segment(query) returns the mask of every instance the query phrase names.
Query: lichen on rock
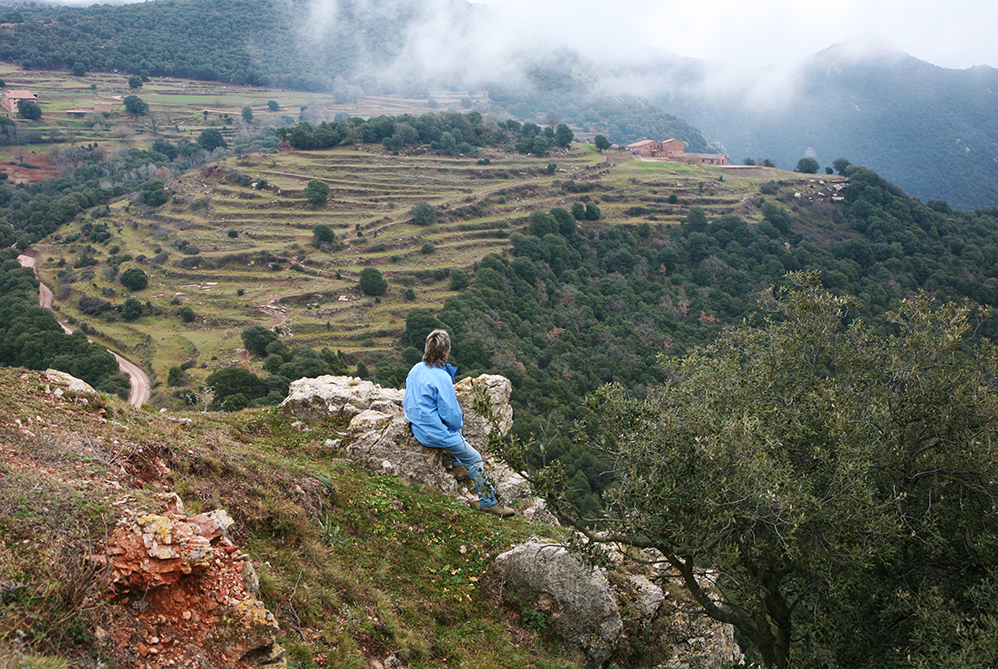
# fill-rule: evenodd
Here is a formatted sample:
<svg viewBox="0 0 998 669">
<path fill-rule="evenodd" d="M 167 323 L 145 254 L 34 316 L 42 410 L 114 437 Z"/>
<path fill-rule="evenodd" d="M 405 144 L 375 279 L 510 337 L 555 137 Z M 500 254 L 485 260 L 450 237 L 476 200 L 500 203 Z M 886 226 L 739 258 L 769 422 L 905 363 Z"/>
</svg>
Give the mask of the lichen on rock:
<svg viewBox="0 0 998 669">
<path fill-rule="evenodd" d="M 683 588 L 677 576 L 661 566 L 664 561 L 660 554 L 646 551 L 635 560 L 623 552 L 608 547 L 605 553 L 608 563 L 605 568 L 586 567 L 562 545 L 530 540 L 497 557 L 496 562 L 511 589 L 535 610 L 548 612 L 555 628 L 572 648 L 578 649 L 590 666 L 600 666 L 620 654 L 626 655 L 628 641 L 639 638 L 645 660 L 655 660 L 662 669 L 719 669 L 743 663 L 744 658 L 735 640 L 733 628 L 708 618 Z M 711 588 L 710 573 L 704 573 L 704 587 Z"/>
<path fill-rule="evenodd" d="M 121 605 L 110 614 L 119 630 L 142 628 L 157 630 L 138 637 L 113 635 L 109 642 L 137 653 L 147 666 L 249 666 L 246 662 L 275 669 L 286 667 L 283 652 L 275 642 L 279 631 L 276 619 L 256 597 L 260 582 L 252 563 L 224 533 L 234 522 L 222 508 L 188 517 L 178 496 L 166 493 L 162 513 L 126 512 L 110 537 L 106 554 L 92 559 L 106 564 L 110 593 Z"/>
</svg>

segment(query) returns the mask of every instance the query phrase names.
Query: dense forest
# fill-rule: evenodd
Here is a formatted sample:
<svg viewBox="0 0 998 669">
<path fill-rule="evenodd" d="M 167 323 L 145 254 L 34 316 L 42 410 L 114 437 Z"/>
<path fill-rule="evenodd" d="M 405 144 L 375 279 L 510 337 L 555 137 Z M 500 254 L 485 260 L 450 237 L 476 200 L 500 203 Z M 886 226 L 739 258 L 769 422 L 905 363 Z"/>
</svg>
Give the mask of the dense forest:
<svg viewBox="0 0 998 669">
<path fill-rule="evenodd" d="M 299 3 L 296 11 L 286 12 L 280 3 L 237 0 L 217 0 L 208 7 L 192 2 L 135 3 L 121 6 L 103 5 L 81 8 L 39 5 L 8 10 L 3 20 L 13 26 L 0 37 L 0 59 L 16 62 L 27 68 L 119 71 L 150 76 L 171 76 L 256 85 L 270 85 L 310 89 L 329 89 L 335 76 L 352 73 L 357 63 L 350 63 L 348 43 L 338 40 L 339 50 L 344 53 L 340 67 L 329 69 L 329 63 L 318 63 L 298 53 L 294 18 L 307 15 L 306 3 Z M 365 16 L 355 16 L 355 23 L 364 24 Z M 373 35 L 377 32 L 372 25 L 364 34 Z"/>
</svg>

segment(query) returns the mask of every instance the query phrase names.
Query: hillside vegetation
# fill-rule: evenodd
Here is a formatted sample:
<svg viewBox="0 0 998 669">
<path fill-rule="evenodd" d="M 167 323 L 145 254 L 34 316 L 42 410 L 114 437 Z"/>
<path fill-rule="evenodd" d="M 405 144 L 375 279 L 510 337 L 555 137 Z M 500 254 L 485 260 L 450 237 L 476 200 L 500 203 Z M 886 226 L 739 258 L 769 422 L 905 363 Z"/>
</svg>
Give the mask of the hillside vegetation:
<svg viewBox="0 0 998 669">
<path fill-rule="evenodd" d="M 178 178 L 161 206 L 120 199 L 98 218 L 84 217 L 39 248 L 43 279 L 55 289 L 62 317 L 144 362 L 158 383 L 156 405 L 182 407 L 219 370 L 242 364 L 264 381 L 255 393 L 228 406 L 275 402 L 292 377 L 350 369 L 386 385 L 399 386 L 430 328 L 444 325 L 454 334 L 454 357 L 466 375 L 490 370 L 513 379 L 518 434 L 544 434 L 551 456 L 565 461 L 583 507 L 594 508 L 606 484 L 603 464 L 574 447 L 563 430 L 584 415 L 582 399 L 604 382 L 619 381 L 638 393 L 664 378 L 656 359 L 711 341 L 725 326 L 757 313 L 756 296 L 791 270 L 819 270 L 827 288 L 856 297 L 851 313 L 873 321 L 920 289 L 942 299 L 970 298 L 993 308 L 997 243 L 994 211 L 956 214 L 942 206 L 933 209 L 906 195 L 869 170 L 849 166 L 848 177 L 804 176 L 767 168 L 723 169 L 600 155 L 585 145 L 537 159 L 496 148 L 481 150 L 478 158 L 441 156 L 419 147 L 394 155 L 382 147 L 356 144 L 336 149 L 233 158 Z M 259 326 L 279 332 L 281 346 L 246 355 L 245 329 Z M 374 270 L 384 278 L 383 293 L 364 295 L 360 272 Z M 328 185 L 331 197 L 320 205 L 309 204 L 305 190 L 311 180 Z M 135 269 L 149 278 L 147 288 L 129 293 L 120 279 Z M 127 292 L 141 304 L 130 316 L 120 311 Z M 429 208 L 432 223 L 412 215 L 420 203 Z M 987 320 L 979 333 L 993 337 L 994 322 Z M 319 242 L 316 226 L 324 226 L 332 237 Z"/>
<path fill-rule="evenodd" d="M 108 533 L 129 513 L 160 513 L 165 492 L 177 492 L 191 515 L 223 507 L 235 521 L 228 534 L 252 559 L 260 578 L 260 597 L 277 618 L 290 666 L 358 669 L 393 655 L 412 668 L 448 667 L 568 669 L 579 666 L 550 635 L 545 616 L 509 600 L 492 558 L 539 530 L 518 518 L 503 522 L 469 510 L 450 497 L 403 484 L 395 477 L 370 475 L 347 464 L 324 443 L 345 426 L 334 421 L 302 428 L 268 410 L 162 416 L 134 409 L 118 401 L 71 393 L 58 397 L 38 373 L 0 367 L 3 389 L 0 437 L 0 666 L 130 666 L 140 658 L 137 642 L 118 644 L 116 638 L 148 639 L 148 630 L 127 628 L 127 611 L 143 612 L 141 599 L 109 598 L 89 556 L 104 549 Z M 178 618 L 160 621 L 161 637 L 185 622 Z"/>
<path fill-rule="evenodd" d="M 57 230 L 33 250 L 62 320 L 142 363 L 154 378 L 154 406 L 181 408 L 196 400 L 211 375 L 239 364 L 260 379 L 227 408 L 274 403 L 294 376 L 349 371 L 398 386 L 430 327 L 444 325 L 455 334 L 454 354 L 464 373 L 499 372 L 513 379 L 518 434 L 546 434 L 553 455 L 566 461 L 584 506 L 594 507 L 606 481 L 602 464 L 577 450 L 562 431 L 581 415 L 582 399 L 604 382 L 620 381 L 638 392 L 663 378 L 655 356 L 678 354 L 713 339 L 724 326 L 756 313 L 755 297 L 791 270 L 820 269 L 826 287 L 856 296 L 855 314 L 874 318 L 921 289 L 946 300 L 966 297 L 993 306 L 996 256 L 995 210 L 957 213 L 941 202 L 923 205 L 868 170 L 848 165 L 845 175 L 800 175 L 769 168 L 721 168 L 636 160 L 627 155 L 598 153 L 589 144 L 553 145 L 555 129 L 447 112 L 309 124 L 261 119 L 226 121 L 173 93 L 152 101 L 150 114 L 179 121 L 153 139 L 148 118 L 123 116 L 121 120 L 145 133 L 121 139 L 122 148 L 57 148 L 44 157 L 64 164 L 62 177 L 19 188 L 4 187 L 10 240 L 25 245 Z M 212 129 L 229 141 L 287 138 L 294 145 L 328 141 L 334 148 L 227 156 L 222 147 L 209 151 L 186 138 Z M 242 333 L 253 326 L 280 333 L 280 347 L 248 347 Z M 274 92 L 237 89 L 217 95 L 217 108 L 236 110 L 248 94 L 264 97 Z M 527 153 L 550 131 L 543 157 Z M 163 91 L 181 92 L 180 83 L 162 82 Z M 377 288 L 362 290 L 362 271 Z M 318 185 L 325 199 L 310 199 Z M 990 320 L 980 332 L 992 336 Z"/>
<path fill-rule="evenodd" d="M 848 296 L 843 326 L 860 316 L 874 336 L 896 331 L 883 314 L 920 292 L 939 300 L 975 300 L 984 306 L 968 344 L 995 338 L 998 274 L 998 209 L 955 212 L 942 200 L 923 204 L 867 168 L 845 164 L 840 175 L 806 175 L 761 167 L 721 168 L 642 160 L 576 142 L 558 146 L 559 126 L 502 122 L 477 112 L 299 120 L 226 112 L 275 91 L 237 88 L 204 114 L 202 97 L 184 101 L 154 100 L 146 114 L 116 117 L 134 133 L 46 152 L 40 144 L 21 159 L 56 167 L 47 179 L 0 185 L 0 231 L 6 243 L 36 255 L 42 280 L 55 291 L 58 318 L 139 361 L 154 376 L 156 409 L 238 408 L 274 404 L 294 377 L 346 371 L 397 387 L 434 326 L 450 330 L 461 374 L 500 373 L 512 379 L 516 437 L 535 435 L 542 447 L 526 464 L 561 463 L 570 501 L 585 514 L 600 509 L 602 492 L 617 490 L 601 455 L 584 446 L 595 433 L 572 434 L 578 419 L 596 423 L 583 398 L 610 381 L 641 400 L 667 379 L 665 361 L 714 341 L 726 326 L 763 316 L 757 297 L 792 271 L 812 271 L 835 296 Z M 297 433 L 266 408 L 224 415 L 195 414 L 182 424 L 106 401 L 84 406 L 49 396 L 34 373 L 6 370 L 5 464 L 3 498 L 11 512 L 3 517 L 5 536 L 29 536 L 29 543 L 4 542 L 11 581 L 42 583 L 47 592 L 17 594 L 18 615 L 6 635 L 29 626 L 36 649 L 84 647 L 100 609 L 82 590 L 59 590 L 53 583 L 79 583 L 72 573 L 47 574 L 37 552 L 62 547 L 60 536 L 90 538 L 110 518 L 114 485 L 136 489 L 135 502 L 152 503 L 152 491 L 174 489 L 197 510 L 225 503 L 243 528 L 240 540 L 280 570 L 265 587 L 269 603 L 298 634 L 287 643 L 303 667 L 353 655 L 355 645 L 377 658 L 383 645 L 403 649 L 413 667 L 468 661 L 471 666 L 568 666 L 518 623 L 508 626 L 494 588 L 480 600 L 458 587 L 478 583 L 457 572 L 461 512 L 446 500 L 432 501 L 387 479 L 355 474 L 322 448 L 336 423 Z M 31 281 L 4 250 L 4 281 L 11 289 L 2 353 L 37 350 L 55 329 L 52 319 L 26 308 Z M 465 656 L 466 619 L 482 619 L 489 627 L 481 656 Z M 482 571 L 516 524 L 496 534 L 476 529 Z M 433 565 L 438 581 L 410 580 L 417 562 Z M 59 475 L 48 486 L 23 473 L 44 468 Z M 453 617 L 441 613 L 455 593 L 469 595 Z M 386 604 L 397 585 L 412 606 Z M 447 589 L 443 600 L 420 589 L 432 582 Z M 373 506 L 390 515 L 389 526 L 362 510 Z M 348 538 L 362 534 L 372 539 L 371 553 Z M 52 507 L 79 529 L 53 524 Z M 4 357 L 5 364 L 48 365 L 40 355 L 29 363 Z M 426 503 L 433 518 L 406 515 Z M 432 537 L 454 540 L 437 554 Z M 75 334 L 72 344 L 101 361 Z M 285 136 L 281 152 L 250 151 L 276 145 Z M 307 570 L 316 588 L 298 587 Z M 540 633 L 545 618 L 526 614 Z M 236 145 L 235 156 L 215 139 Z"/>
</svg>

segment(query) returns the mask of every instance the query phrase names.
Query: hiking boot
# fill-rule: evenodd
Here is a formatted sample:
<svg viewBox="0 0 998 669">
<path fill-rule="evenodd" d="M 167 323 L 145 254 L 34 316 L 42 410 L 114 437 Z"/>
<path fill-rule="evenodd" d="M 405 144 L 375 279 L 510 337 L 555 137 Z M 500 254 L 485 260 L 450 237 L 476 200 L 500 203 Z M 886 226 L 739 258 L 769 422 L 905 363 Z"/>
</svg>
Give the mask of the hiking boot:
<svg viewBox="0 0 998 669">
<path fill-rule="evenodd" d="M 515 515 L 515 510 L 509 507 L 504 506 L 498 503 L 490 506 L 481 506 L 476 500 L 470 503 L 471 509 L 480 510 L 502 518 L 510 517 Z"/>
<path fill-rule="evenodd" d="M 450 470 L 450 473 L 458 482 L 470 480 L 471 479 L 470 475 L 468 471 L 464 465 L 460 465 L 455 467 Z"/>
</svg>

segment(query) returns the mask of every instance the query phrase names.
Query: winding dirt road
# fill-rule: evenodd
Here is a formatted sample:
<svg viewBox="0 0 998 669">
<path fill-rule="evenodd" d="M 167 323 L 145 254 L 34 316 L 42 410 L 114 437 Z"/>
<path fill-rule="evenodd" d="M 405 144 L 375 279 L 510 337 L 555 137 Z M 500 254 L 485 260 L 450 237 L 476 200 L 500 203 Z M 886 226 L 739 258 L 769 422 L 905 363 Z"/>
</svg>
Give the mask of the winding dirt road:
<svg viewBox="0 0 998 669">
<path fill-rule="evenodd" d="M 113 350 L 108 349 L 118 362 L 120 371 L 130 376 L 131 386 L 129 398 L 129 404 L 138 407 L 147 402 L 151 396 L 151 384 L 149 378 L 142 369 Z M 39 280 L 39 306 L 52 310 L 54 296 L 51 290 Z M 35 259 L 27 255 L 19 255 L 17 259 L 22 266 L 31 267 L 38 279 L 38 272 Z M 59 320 L 60 325 L 66 333 L 71 334 L 74 330 Z"/>
</svg>

